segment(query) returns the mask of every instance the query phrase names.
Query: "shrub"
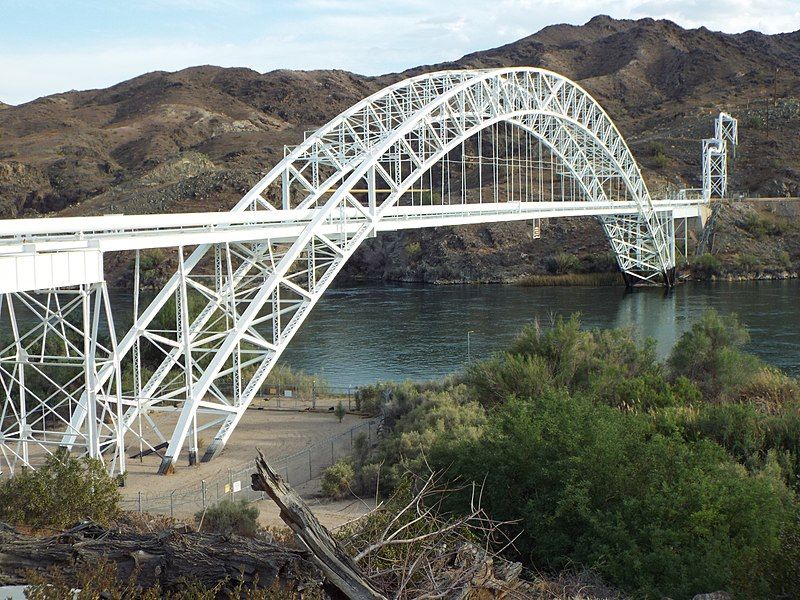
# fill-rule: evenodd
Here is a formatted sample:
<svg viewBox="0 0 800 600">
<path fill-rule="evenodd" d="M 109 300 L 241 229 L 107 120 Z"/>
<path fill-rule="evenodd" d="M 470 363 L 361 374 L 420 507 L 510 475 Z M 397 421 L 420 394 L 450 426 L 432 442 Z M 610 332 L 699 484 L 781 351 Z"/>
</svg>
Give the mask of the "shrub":
<svg viewBox="0 0 800 600">
<path fill-rule="evenodd" d="M 760 259 L 756 255 L 748 253 L 740 253 L 736 255 L 735 261 L 738 267 L 746 272 L 760 271 L 761 267 Z"/>
<path fill-rule="evenodd" d="M 745 121 L 745 127 L 749 129 L 761 130 L 766 128 L 767 122 L 764 116 L 757 114 L 753 114 L 748 117 Z"/>
<path fill-rule="evenodd" d="M 542 357 L 508 353 L 504 353 L 485 361 L 474 363 L 467 368 L 467 380 L 477 392 L 481 402 L 486 407 L 504 402 L 511 395 L 517 394 L 526 397 L 534 397 L 539 395 L 552 384 L 552 376 L 549 366 Z"/>
<path fill-rule="evenodd" d="M 36 529 L 62 529 L 87 519 L 106 524 L 120 513 L 118 505 L 120 497 L 117 482 L 107 473 L 105 465 L 100 460 L 87 457 L 78 458 L 70 457 L 63 453 L 48 457 L 43 466 L 36 470 L 21 469 L 12 477 L 0 483 L 0 520 L 18 525 L 23 525 Z"/>
<path fill-rule="evenodd" d="M 781 535 L 793 517 L 792 497 L 774 465 L 750 476 L 715 443 L 705 440 L 689 443 L 676 434 L 655 434 L 645 416 L 626 413 L 580 398 L 552 392 L 535 399 L 513 399 L 493 412 L 482 436 L 476 441 L 434 448 L 432 462 L 442 468 L 451 465 L 452 477 L 484 483 L 483 504 L 496 520 L 520 520 L 523 532 L 515 544 L 521 557 L 529 557 L 539 569 L 563 568 L 574 564 L 595 566 L 604 577 L 631 593 L 653 597 L 689 597 L 700 592 L 719 589 L 737 590 L 750 597 L 763 594 L 770 583 L 762 561 L 775 559 L 780 553 Z"/>
<path fill-rule="evenodd" d="M 417 257 L 421 252 L 421 246 L 419 242 L 415 241 L 413 242 L 409 242 L 405 247 L 405 252 L 409 259 L 413 259 Z"/>
<path fill-rule="evenodd" d="M 788 252 L 784 251 L 780 251 L 778 255 L 778 265 L 782 268 L 787 269 L 787 270 L 792 268 L 792 261 L 790 256 Z"/>
<path fill-rule="evenodd" d="M 195 518 L 198 524 L 202 523 L 202 528 L 211 531 L 229 535 L 234 533 L 242 536 L 251 537 L 255 536 L 258 530 L 258 525 L 257 521 L 259 514 L 258 508 L 249 504 L 246 500 L 235 500 L 226 499 L 200 512 L 196 513 Z"/>
<path fill-rule="evenodd" d="M 535 358 L 527 368 L 534 370 L 528 374 L 531 380 L 540 379 L 539 386 L 547 384 L 555 388 L 564 387 L 571 391 L 590 391 L 601 382 L 615 378 L 634 378 L 640 376 L 660 376 L 662 368 L 657 364 L 654 341 L 648 340 L 642 344 L 637 343 L 629 329 L 597 330 L 582 330 L 579 316 L 573 315 L 570 319 L 558 318 L 550 329 L 543 331 L 536 323 L 526 326 L 510 347 L 508 354 Z M 496 367 L 502 375 L 502 368 L 510 368 L 519 372 L 510 374 L 508 391 L 513 389 L 513 377 L 519 377 L 523 387 L 516 390 L 515 395 L 524 396 L 529 388 L 525 387 L 527 379 L 521 375 L 522 369 L 514 366 L 513 361 Z M 535 361 L 542 361 L 546 366 L 545 374 L 540 374 L 541 368 L 535 365 Z"/>
<path fill-rule="evenodd" d="M 778 236 L 785 232 L 785 224 L 777 220 L 777 217 L 770 218 L 751 212 L 740 222 L 740 226 L 755 237 L 760 239 L 765 236 Z"/>
<path fill-rule="evenodd" d="M 721 262 L 717 257 L 709 253 L 705 253 L 693 259 L 690 264 L 692 270 L 696 276 L 707 277 L 721 274 Z"/>
<path fill-rule="evenodd" d="M 343 402 L 339 401 L 336 406 L 334 413 L 340 423 L 341 423 L 344 418 L 346 414 L 346 410 L 343 405 Z"/>
<path fill-rule="evenodd" d="M 324 495 L 334 499 L 340 499 L 345 497 L 352 493 L 355 477 L 355 472 L 352 464 L 346 460 L 340 460 L 324 471 L 322 482 L 322 491 Z"/>
<path fill-rule="evenodd" d="M 548 270 L 552 273 L 561 274 L 565 274 L 577 271 L 580 269 L 581 263 L 577 256 L 569 253 L 560 252 L 548 259 L 547 264 Z"/>
<path fill-rule="evenodd" d="M 260 389 L 277 388 L 278 390 L 289 389 L 293 389 L 300 398 L 309 399 L 315 394 L 318 396 L 328 394 L 330 390 L 330 385 L 326 380 L 316 375 L 310 374 L 300 370 L 296 370 L 285 364 L 279 364 L 272 369 L 262 385 Z"/>
<path fill-rule="evenodd" d="M 665 152 L 665 147 L 663 143 L 655 141 L 651 141 L 648 145 L 648 155 L 653 156 L 663 155 Z"/>
<path fill-rule="evenodd" d="M 800 386 L 796 380 L 789 377 L 778 369 L 767 366 L 754 373 L 738 391 L 739 401 L 755 404 L 761 410 L 767 413 L 775 414 L 786 408 L 798 405 L 800 401 Z"/>
<path fill-rule="evenodd" d="M 723 316 L 712 310 L 705 313 L 701 319 L 679 338 L 668 360 L 669 365 L 675 375 L 686 377 L 697 385 L 706 399 L 714 400 L 729 399 L 736 389 L 745 384 L 758 374 L 762 367 L 758 359 L 742 351 L 743 346 L 749 341 L 749 335 L 746 328 L 739 323 L 738 318 L 734 314 Z"/>
</svg>

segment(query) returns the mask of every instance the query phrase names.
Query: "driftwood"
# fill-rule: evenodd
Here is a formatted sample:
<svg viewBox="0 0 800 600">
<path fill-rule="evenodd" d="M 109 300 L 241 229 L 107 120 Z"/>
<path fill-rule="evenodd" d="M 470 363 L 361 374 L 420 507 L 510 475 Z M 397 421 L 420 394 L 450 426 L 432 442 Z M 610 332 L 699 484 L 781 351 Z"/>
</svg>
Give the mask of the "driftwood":
<svg viewBox="0 0 800 600">
<path fill-rule="evenodd" d="M 266 492 L 279 507 L 282 520 L 294 531 L 298 539 L 311 553 L 311 557 L 324 574 L 328 582 L 348 598 L 352 600 L 387 600 L 363 575 L 355 562 L 350 556 L 319 522 L 302 499 L 268 464 L 259 450 L 259 456 L 256 462 L 257 472 L 252 475 L 252 489 Z"/>
<path fill-rule="evenodd" d="M 46 537 L 31 537 L 0 523 L 0 585 L 25 584 L 25 571 L 31 569 L 42 572 L 55 567 L 70 580 L 79 570 L 89 568 L 102 559 L 117 566 L 118 576 L 126 580 L 135 572 L 137 585 L 147 588 L 159 583 L 164 591 L 175 590 L 182 578 L 190 578 L 210 587 L 223 583 L 223 589 L 233 589 L 241 581 L 247 588 L 257 581 L 258 587 L 269 587 L 276 579 L 295 588 L 320 586 L 321 574 L 303 551 L 290 549 L 262 540 L 172 528 L 156 533 L 135 533 L 111 530 L 92 523 L 85 523 L 63 533 Z"/>
</svg>

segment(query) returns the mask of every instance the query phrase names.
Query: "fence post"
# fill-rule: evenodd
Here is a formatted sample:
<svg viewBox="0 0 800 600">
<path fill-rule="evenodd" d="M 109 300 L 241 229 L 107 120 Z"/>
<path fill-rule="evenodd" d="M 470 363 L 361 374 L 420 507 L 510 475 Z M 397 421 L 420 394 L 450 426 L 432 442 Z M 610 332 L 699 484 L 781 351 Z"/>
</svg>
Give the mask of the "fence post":
<svg viewBox="0 0 800 600">
<path fill-rule="evenodd" d="M 334 441 L 335 440 L 331 439 L 331 462 L 332 464 L 335 462 L 334 451 Z"/>
<path fill-rule="evenodd" d="M 228 470 L 229 488 L 231 492 L 231 501 L 235 500 L 235 493 L 233 490 L 233 485 L 232 472 L 230 468 Z"/>
<path fill-rule="evenodd" d="M 372 422 L 370 421 L 368 421 L 368 441 L 371 446 L 372 441 L 371 432 L 371 428 Z"/>
<path fill-rule="evenodd" d="M 314 478 L 312 476 L 312 471 L 311 456 L 310 449 L 311 448 L 307 449 L 308 458 L 309 476 L 309 481 Z"/>
<path fill-rule="evenodd" d="M 284 468 L 285 472 L 285 480 L 289 485 L 289 472 L 288 461 Z"/>
<path fill-rule="evenodd" d="M 170 494 L 170 517 L 173 518 L 174 516 L 174 496 L 175 490 L 172 490 Z"/>
<path fill-rule="evenodd" d="M 351 428 L 350 431 L 350 450 L 352 453 L 353 447 L 353 434 L 354 428 Z"/>
<path fill-rule="evenodd" d="M 138 510 L 141 515 L 142 513 L 142 493 L 140 490 L 138 493 Z"/>
<path fill-rule="evenodd" d="M 201 489 L 202 505 L 202 509 L 205 510 L 206 508 L 206 484 L 205 480 L 201 480 Z"/>
</svg>

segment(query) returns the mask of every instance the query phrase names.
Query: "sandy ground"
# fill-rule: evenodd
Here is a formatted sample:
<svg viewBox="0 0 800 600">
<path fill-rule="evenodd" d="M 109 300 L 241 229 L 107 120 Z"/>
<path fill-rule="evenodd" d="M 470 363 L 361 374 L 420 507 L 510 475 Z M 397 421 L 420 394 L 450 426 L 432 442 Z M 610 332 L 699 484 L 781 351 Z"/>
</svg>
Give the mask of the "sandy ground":
<svg viewBox="0 0 800 600">
<path fill-rule="evenodd" d="M 315 412 L 301 410 L 308 405 L 301 402 L 283 400 L 279 409 L 274 401 L 256 400 L 251 405 L 238 425 L 225 449 L 210 462 L 189 466 L 187 449 L 180 455 L 174 473 L 170 475 L 160 475 L 156 473 L 161 460 L 159 456 L 153 454 L 142 459 L 129 459 L 126 466 L 128 474 L 123 492 L 123 497 L 134 498 L 140 491 L 149 495 L 168 493 L 174 489 L 198 485 L 201 480 L 210 480 L 242 466 L 256 457 L 256 448 L 260 449 L 268 459 L 277 459 L 302 450 L 314 443 L 348 431 L 363 421 L 362 416 L 347 414 L 341 423 L 328 408 L 334 406 L 338 400 L 317 400 Z M 157 425 L 166 433 L 170 432 L 178 416 L 173 414 L 159 414 L 156 418 Z M 205 445 L 212 437 L 215 430 L 210 429 L 198 434 L 201 457 Z M 126 453 L 129 457 L 139 449 L 129 447 Z"/>
<path fill-rule="evenodd" d="M 375 508 L 375 499 L 361 499 L 355 498 L 335 501 L 327 500 L 319 495 L 319 479 L 315 479 L 297 488 L 298 491 L 322 525 L 332 531 L 366 514 Z M 271 500 L 267 499 L 253 503 L 260 510 L 258 521 L 262 527 L 281 528 L 286 527 L 279 515 L 279 509 Z"/>
</svg>

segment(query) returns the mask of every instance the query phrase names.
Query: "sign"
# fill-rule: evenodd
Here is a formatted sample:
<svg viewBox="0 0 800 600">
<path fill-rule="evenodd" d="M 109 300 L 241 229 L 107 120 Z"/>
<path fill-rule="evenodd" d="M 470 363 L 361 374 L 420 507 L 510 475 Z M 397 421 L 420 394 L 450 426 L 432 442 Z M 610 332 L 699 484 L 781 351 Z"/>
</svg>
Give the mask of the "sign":
<svg viewBox="0 0 800 600">
<path fill-rule="evenodd" d="M 235 493 L 241 491 L 241 481 L 237 481 L 233 482 L 233 492 Z"/>
</svg>

